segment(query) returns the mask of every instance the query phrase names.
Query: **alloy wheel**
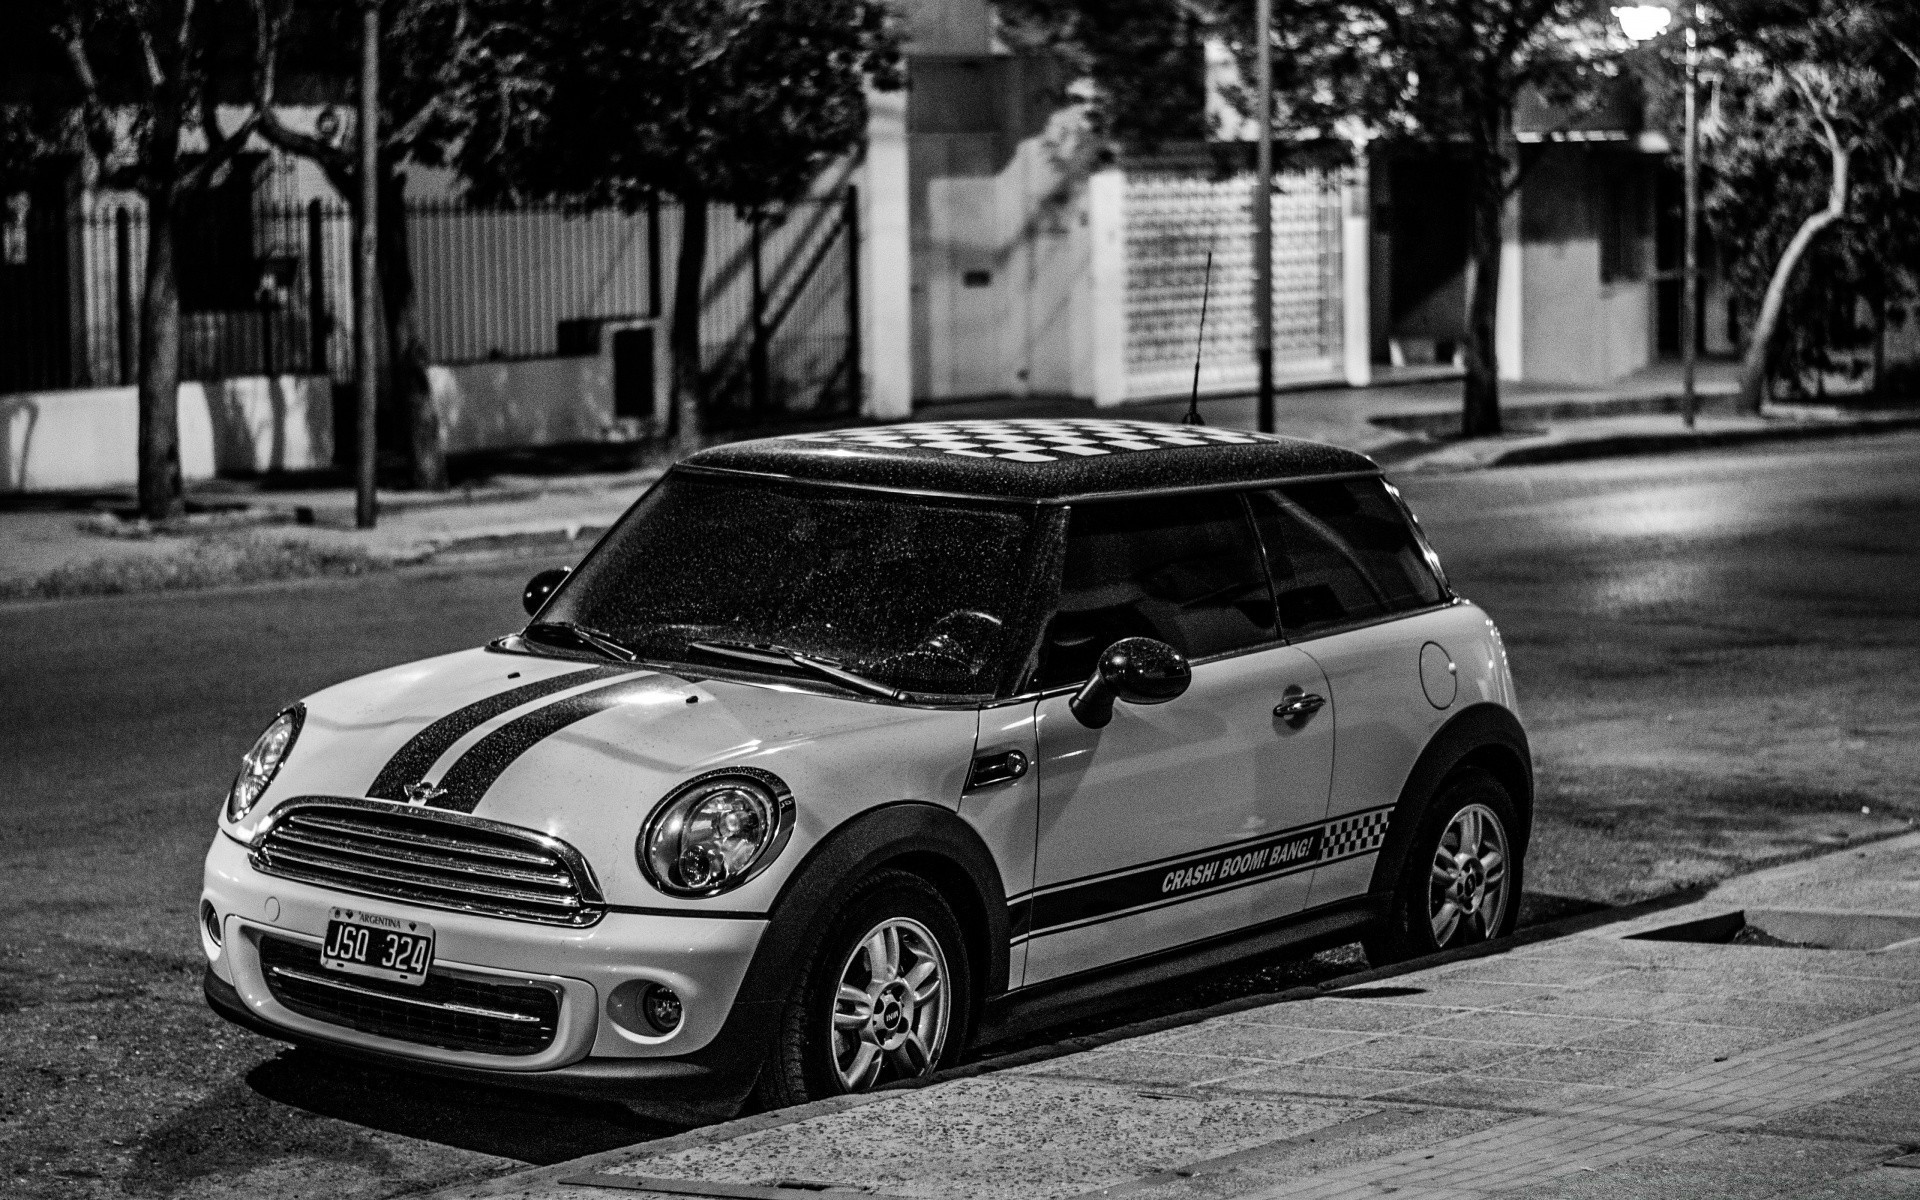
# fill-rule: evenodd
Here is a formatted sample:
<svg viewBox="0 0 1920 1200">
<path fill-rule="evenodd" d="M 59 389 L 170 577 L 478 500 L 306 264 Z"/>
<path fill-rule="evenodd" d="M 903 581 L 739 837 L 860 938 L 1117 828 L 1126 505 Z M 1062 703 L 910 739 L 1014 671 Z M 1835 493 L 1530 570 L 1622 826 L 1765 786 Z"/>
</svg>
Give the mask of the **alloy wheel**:
<svg viewBox="0 0 1920 1200">
<path fill-rule="evenodd" d="M 930 1073 L 942 1056 L 951 1014 L 950 975 L 944 950 L 926 926 L 910 918 L 896 917 L 880 922 L 858 942 L 841 967 L 832 1020 L 832 1042 L 836 1073 L 845 1091 L 861 1091 L 892 1079 L 915 1078 Z"/>
<path fill-rule="evenodd" d="M 1463 927 L 1477 940 L 1500 928 L 1509 900 L 1507 883 L 1509 850 L 1506 832 L 1498 816 L 1487 806 L 1475 803 L 1463 807 L 1449 822 L 1435 851 L 1431 872 L 1429 915 L 1435 945 L 1445 948 Z"/>
</svg>

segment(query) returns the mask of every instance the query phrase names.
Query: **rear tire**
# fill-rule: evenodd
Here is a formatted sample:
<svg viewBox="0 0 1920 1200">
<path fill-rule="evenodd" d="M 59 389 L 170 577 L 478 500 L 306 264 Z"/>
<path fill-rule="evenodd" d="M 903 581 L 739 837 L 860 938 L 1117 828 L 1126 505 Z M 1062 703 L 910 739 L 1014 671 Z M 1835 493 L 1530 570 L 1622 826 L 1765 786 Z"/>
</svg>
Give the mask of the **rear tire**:
<svg viewBox="0 0 1920 1200">
<path fill-rule="evenodd" d="M 781 1016 L 774 1044 L 753 1096 L 757 1109 L 779 1108 L 927 1075 L 953 1062 L 964 1045 L 971 1015 L 971 974 L 961 930 L 944 898 L 924 880 L 903 870 L 880 871 L 853 896 L 814 949 Z"/>
<path fill-rule="evenodd" d="M 1516 808 L 1504 786 L 1489 772 L 1470 767 L 1451 776 L 1423 811 L 1392 894 L 1387 918 L 1380 928 L 1361 939 L 1371 965 L 1382 966 L 1511 934 L 1517 922 L 1523 872 Z"/>
</svg>

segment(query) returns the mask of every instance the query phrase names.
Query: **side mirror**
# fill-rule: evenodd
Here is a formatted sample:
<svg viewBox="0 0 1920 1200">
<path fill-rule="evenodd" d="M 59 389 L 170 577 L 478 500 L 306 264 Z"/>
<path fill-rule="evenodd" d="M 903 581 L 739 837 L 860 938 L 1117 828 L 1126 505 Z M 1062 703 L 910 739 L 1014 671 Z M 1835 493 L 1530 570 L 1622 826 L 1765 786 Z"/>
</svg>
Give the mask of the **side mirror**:
<svg viewBox="0 0 1920 1200">
<path fill-rule="evenodd" d="M 525 587 L 522 598 L 523 606 L 529 616 L 536 614 L 550 596 L 570 575 L 572 567 L 554 567 L 536 574 Z"/>
<path fill-rule="evenodd" d="M 1165 642 L 1143 637 L 1131 637 L 1114 642 L 1101 655 L 1093 675 L 1069 703 L 1070 712 L 1087 728 L 1103 728 L 1111 721 L 1115 699 L 1143 705 L 1165 703 L 1182 695 L 1191 683 L 1191 669 L 1184 656 Z"/>
</svg>

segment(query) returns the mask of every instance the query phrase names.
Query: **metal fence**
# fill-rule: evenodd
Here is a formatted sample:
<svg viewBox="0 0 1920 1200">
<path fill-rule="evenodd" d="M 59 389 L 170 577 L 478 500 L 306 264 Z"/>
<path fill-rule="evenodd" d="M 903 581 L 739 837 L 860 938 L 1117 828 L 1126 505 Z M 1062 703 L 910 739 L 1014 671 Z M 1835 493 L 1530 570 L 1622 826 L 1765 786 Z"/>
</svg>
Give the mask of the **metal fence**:
<svg viewBox="0 0 1920 1200">
<path fill-rule="evenodd" d="M 678 206 L 663 201 L 634 212 L 571 213 L 555 206 L 486 211 L 443 201 L 410 205 L 408 228 L 419 328 L 431 362 L 450 364 L 579 354 L 561 331 L 581 321 L 659 318 L 662 341 L 681 224 Z M 703 364 L 716 424 L 733 426 L 790 414 L 851 412 L 858 404 L 857 204 L 851 187 L 756 215 L 712 210 L 702 303 Z M 302 207 L 226 208 L 215 221 L 188 221 L 179 246 L 183 380 L 285 373 L 324 374 L 348 383 L 354 374 L 352 220 L 346 207 L 314 201 Z M 146 239 L 145 211 L 136 204 L 104 203 L 85 208 L 38 206 L 8 216 L 0 273 L 0 392 L 131 384 L 137 371 Z"/>
<path fill-rule="evenodd" d="M 1254 176 L 1246 172 L 1222 179 L 1187 171 L 1128 171 L 1125 194 L 1127 265 L 1126 305 L 1128 395 L 1138 397 L 1184 392 L 1190 386 L 1208 254 L 1212 253 L 1212 274 L 1201 373 L 1202 391 L 1242 391 L 1256 382 L 1253 307 L 1255 280 L 1251 202 Z M 1273 357 L 1276 375 L 1310 376 L 1333 371 L 1342 353 L 1341 288 L 1341 202 L 1337 173 L 1310 169 L 1276 174 L 1273 199 Z"/>
</svg>

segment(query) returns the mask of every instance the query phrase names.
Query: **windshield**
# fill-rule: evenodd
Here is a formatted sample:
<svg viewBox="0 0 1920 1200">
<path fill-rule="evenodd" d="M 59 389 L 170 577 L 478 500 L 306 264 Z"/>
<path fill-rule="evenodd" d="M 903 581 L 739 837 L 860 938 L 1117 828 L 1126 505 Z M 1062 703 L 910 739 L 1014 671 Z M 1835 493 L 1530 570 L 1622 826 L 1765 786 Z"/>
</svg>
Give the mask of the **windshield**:
<svg viewBox="0 0 1920 1200">
<path fill-rule="evenodd" d="M 569 622 L 613 640 L 644 659 L 688 663 L 707 668 L 753 662 L 781 674 L 808 675 L 788 654 L 818 659 L 900 691 L 952 695 L 992 695 L 1009 674 L 1009 658 L 1025 658 L 1018 609 L 1027 593 L 1022 560 L 1035 517 L 1032 509 L 674 472 L 656 486 L 608 535 L 540 614 L 541 624 Z M 726 649 L 769 648 L 756 659 Z"/>
</svg>

